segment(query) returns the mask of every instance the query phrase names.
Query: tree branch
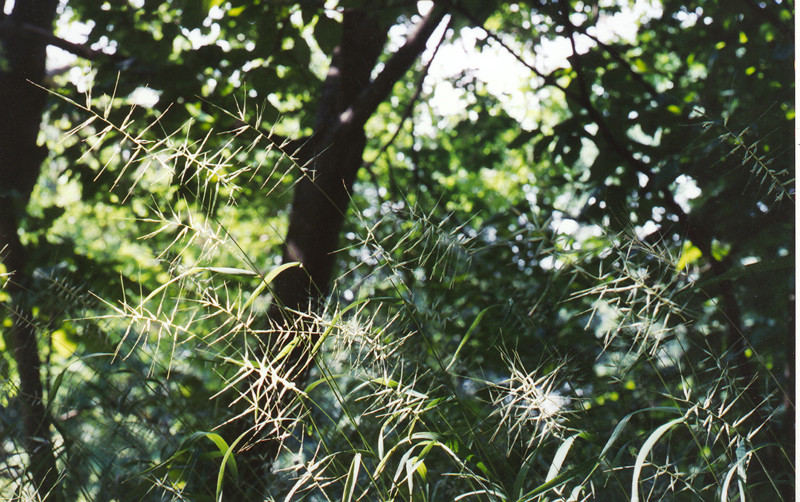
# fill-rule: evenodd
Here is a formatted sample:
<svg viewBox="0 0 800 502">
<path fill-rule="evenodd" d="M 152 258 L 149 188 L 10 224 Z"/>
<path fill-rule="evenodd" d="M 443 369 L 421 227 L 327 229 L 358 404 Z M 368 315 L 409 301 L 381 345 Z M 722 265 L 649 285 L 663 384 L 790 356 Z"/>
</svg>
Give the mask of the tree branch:
<svg viewBox="0 0 800 502">
<path fill-rule="evenodd" d="M 384 154 L 395 141 L 401 132 L 406 121 L 412 116 L 414 107 L 421 95 L 423 88 L 424 81 L 428 74 L 431 66 L 446 38 L 446 30 L 450 27 L 450 22 L 448 21 L 445 31 L 436 46 L 433 53 L 423 69 L 417 81 L 415 92 L 411 99 L 408 103 L 398 123 L 397 128 L 391 138 L 383 145 L 378 153 L 372 161 L 363 163 L 363 168 L 369 172 L 376 184 L 377 182 L 372 171 L 372 166 L 377 159 Z M 390 182 L 393 190 L 397 188 L 390 168 L 389 173 Z"/>
<path fill-rule="evenodd" d="M 602 115 L 592 102 L 588 91 L 588 87 L 576 48 L 574 27 L 569 20 L 566 1 L 561 0 L 562 11 L 564 22 L 574 55 L 572 66 L 576 73 L 580 91 L 579 102 L 598 127 L 598 131 L 614 152 L 637 171 L 648 177 L 648 185 L 655 177 L 653 171 L 647 164 L 633 155 L 622 141 L 618 139 Z M 720 294 L 722 301 L 721 310 L 728 323 L 726 339 L 728 345 L 727 350 L 736 360 L 739 373 L 746 381 L 750 381 L 754 373 L 752 363 L 744 355 L 745 350 L 750 344 L 743 332 L 744 326 L 741 315 L 741 310 L 732 284 L 728 280 L 720 282 Z M 659 198 L 666 208 L 677 217 L 683 233 L 709 260 L 713 276 L 721 276 L 729 270 L 731 265 L 730 255 L 721 261 L 714 257 L 712 250 L 712 231 L 704 225 L 691 221 L 688 214 L 678 204 L 671 192 L 658 190 L 657 186 L 654 195 Z M 751 396 L 756 405 L 758 396 Z"/>
<path fill-rule="evenodd" d="M 9 37 L 34 38 L 49 45 L 57 47 L 84 59 L 95 60 L 106 58 L 113 60 L 123 60 L 127 57 L 117 54 L 108 54 L 98 50 L 94 50 L 84 45 L 70 42 L 61 38 L 44 28 L 28 23 L 15 23 L 6 16 L 4 20 L 0 23 L 0 38 L 4 39 Z"/>
<path fill-rule="evenodd" d="M 383 70 L 360 94 L 353 104 L 339 116 L 340 125 L 361 128 L 373 114 L 377 108 L 390 94 L 395 83 L 400 80 L 425 49 L 427 41 L 446 15 L 448 10 L 440 2 L 427 15 L 412 35 L 406 42 L 386 63 Z"/>
</svg>

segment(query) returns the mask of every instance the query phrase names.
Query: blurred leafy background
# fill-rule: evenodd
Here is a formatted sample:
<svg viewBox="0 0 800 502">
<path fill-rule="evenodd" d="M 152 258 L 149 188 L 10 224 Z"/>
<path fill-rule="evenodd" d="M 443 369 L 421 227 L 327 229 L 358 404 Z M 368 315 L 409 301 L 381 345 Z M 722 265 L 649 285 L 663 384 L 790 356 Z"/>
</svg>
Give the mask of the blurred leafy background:
<svg viewBox="0 0 800 502">
<path fill-rule="evenodd" d="M 161 0 L 38 2 L 7 2 L 0 26 L 4 142 L 0 146 L 4 262 L 0 494 L 10 500 L 490 500 L 794 500 L 795 361 L 794 10 L 793 1 L 399 1 Z M 283 289 L 307 269 L 312 279 L 296 302 Z M 315 252 L 330 262 L 330 277 L 303 260 Z M 294 240 L 312 243 L 290 267 Z M 347 129 L 347 110 L 366 114 L 355 128 Z M 47 47 L 47 63 L 31 58 L 19 54 Z M 389 83 L 370 108 L 367 104 L 384 76 Z"/>
</svg>

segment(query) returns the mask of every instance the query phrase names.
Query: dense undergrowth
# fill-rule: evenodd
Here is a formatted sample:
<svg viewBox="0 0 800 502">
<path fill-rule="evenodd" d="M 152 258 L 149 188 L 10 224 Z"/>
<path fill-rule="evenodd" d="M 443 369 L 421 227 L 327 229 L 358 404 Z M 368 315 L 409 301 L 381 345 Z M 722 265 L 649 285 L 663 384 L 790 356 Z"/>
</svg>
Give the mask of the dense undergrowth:
<svg viewBox="0 0 800 502">
<path fill-rule="evenodd" d="M 205 151 L 203 142 L 189 143 L 187 130 L 166 134 L 154 126 L 112 125 L 103 112 L 81 107 L 92 118 L 66 136 L 87 142 L 86 160 L 100 172 L 114 160 L 94 148 L 106 134 L 116 134 L 124 179 L 136 180 L 110 194 L 107 206 L 73 207 L 73 218 L 98 217 L 99 225 L 84 231 L 108 239 L 102 250 L 84 241 L 87 251 L 127 255 L 119 271 L 103 271 L 115 285 L 102 292 L 87 291 L 80 278 L 56 269 L 39 271 L 39 330 L 49 334 L 46 356 L 47 407 L 52 416 L 61 487 L 70 500 L 392 500 L 773 500 L 794 490 L 793 404 L 784 369 L 791 355 L 725 339 L 719 318 L 728 314 L 719 297 L 707 294 L 714 281 L 768 280 L 789 290 L 783 261 L 741 265 L 729 276 L 698 284 L 696 249 L 682 241 L 656 240 L 630 231 L 612 236 L 598 224 L 582 224 L 580 232 L 561 232 L 552 213 L 519 206 L 499 221 L 475 221 L 412 193 L 388 201 L 367 179 L 361 183 L 342 245 L 339 276 L 322 305 L 309 312 L 287 313 L 293 324 L 264 321 L 271 306 L 270 283 L 286 265 L 263 253 L 284 234 L 279 217 L 265 217 L 250 202 L 254 196 L 282 198 L 305 170 L 272 143 L 273 156 L 254 162 L 247 157 L 257 144 L 272 141 L 257 125 L 234 129 L 222 150 Z M 10 359 L 3 357 L 2 409 L 4 455 L 0 491 L 7 500 L 36 500 L 47 495 L 33 493 L 27 478 Z M 718 131 L 710 121 L 703 139 L 744 155 L 740 169 L 753 169 L 752 190 L 762 190 L 759 178 L 786 180 L 737 133 Z M 276 461 L 252 456 L 253 442 L 260 438 L 280 443 Z M 790 204 L 788 181 L 768 187 L 775 204 Z M 173 184 L 178 165 L 191 167 L 179 186 Z M 58 196 L 45 182 L 40 191 Z"/>
</svg>

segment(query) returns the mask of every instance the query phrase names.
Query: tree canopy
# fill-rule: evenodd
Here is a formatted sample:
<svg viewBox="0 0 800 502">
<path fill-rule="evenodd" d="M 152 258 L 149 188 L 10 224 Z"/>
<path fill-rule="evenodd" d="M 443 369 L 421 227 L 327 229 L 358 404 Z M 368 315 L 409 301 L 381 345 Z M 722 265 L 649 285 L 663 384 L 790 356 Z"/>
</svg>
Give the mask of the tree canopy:
<svg viewBox="0 0 800 502">
<path fill-rule="evenodd" d="M 94 500 L 343 499 L 617 500 L 754 498 L 794 499 L 795 342 L 794 13 L 793 1 L 604 1 L 208 0 L 50 1 L 16 0 L 0 18 L 0 254 L 3 265 L 0 417 L 3 423 L 1 493 L 13 499 Z"/>
</svg>

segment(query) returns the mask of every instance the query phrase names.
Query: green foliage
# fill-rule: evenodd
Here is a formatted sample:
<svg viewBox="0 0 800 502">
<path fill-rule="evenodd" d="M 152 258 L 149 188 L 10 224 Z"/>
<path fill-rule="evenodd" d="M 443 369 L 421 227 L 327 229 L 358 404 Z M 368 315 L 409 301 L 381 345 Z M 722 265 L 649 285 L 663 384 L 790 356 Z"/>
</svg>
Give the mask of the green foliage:
<svg viewBox="0 0 800 502">
<path fill-rule="evenodd" d="M 303 313 L 292 327 L 268 321 L 272 283 L 280 271 L 297 266 L 278 259 L 292 189 L 305 172 L 288 145 L 309 133 L 327 65 L 341 34 L 341 8 L 364 8 L 365 2 L 189 2 L 144 1 L 142 5 L 73 1 L 67 6 L 78 19 L 95 21 L 88 42 L 112 41 L 127 60 L 96 66 L 90 95 L 65 82 L 49 113 L 48 144 L 52 152 L 20 232 L 37 268 L 31 287 L 45 368 L 44 378 L 63 487 L 68 500 L 217 500 L 243 496 L 291 500 L 657 500 L 786 499 L 794 485 L 794 209 L 792 41 L 785 35 L 793 14 L 782 2 L 741 12 L 724 2 L 661 2 L 659 12 L 643 15 L 635 40 L 599 40 L 603 20 L 628 4 L 598 7 L 582 2 L 455 2 L 453 28 L 482 24 L 488 35 L 475 44 L 482 51 L 514 50 L 524 60 L 551 42 L 594 39 L 562 68 L 529 67 L 524 114 L 468 69 L 447 80 L 463 97 L 464 113 L 440 117 L 422 78 L 429 69 L 421 62 L 414 71 L 420 84 L 402 81 L 368 126 L 367 167 L 359 174 L 337 256 L 337 277 L 319 311 Z M 30 499 L 14 362 L 7 349 L 0 352 L 3 465 L 0 494 L 8 499 Z M 258 436 L 280 440 L 279 456 L 267 473 L 248 448 Z M 417 5 L 388 1 L 375 8 L 397 26 L 409 27 Z M 146 85 L 160 94 L 154 108 L 131 107 L 132 92 Z M 202 46 L 190 42 L 194 29 L 217 37 Z"/>
</svg>

